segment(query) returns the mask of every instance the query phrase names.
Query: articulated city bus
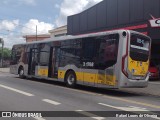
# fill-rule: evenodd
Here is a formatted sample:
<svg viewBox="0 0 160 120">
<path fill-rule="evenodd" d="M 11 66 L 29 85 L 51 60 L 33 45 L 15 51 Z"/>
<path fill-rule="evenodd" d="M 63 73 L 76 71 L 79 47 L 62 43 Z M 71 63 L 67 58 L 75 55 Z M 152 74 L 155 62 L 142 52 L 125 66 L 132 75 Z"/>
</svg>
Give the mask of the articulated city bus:
<svg viewBox="0 0 160 120">
<path fill-rule="evenodd" d="M 10 72 L 13 74 L 19 74 L 19 77 L 22 78 L 27 77 L 40 78 L 46 80 L 52 80 L 61 81 L 65 82 L 68 87 L 73 87 L 77 84 L 98 87 L 113 88 L 146 87 L 148 84 L 149 74 L 148 69 L 149 65 L 150 53 L 151 39 L 147 36 L 143 34 L 137 32 L 126 30 L 114 30 L 116 31 L 111 31 L 95 33 L 88 34 L 75 36 L 68 36 L 62 37 L 52 38 L 42 41 L 38 41 L 29 43 L 21 44 L 14 45 L 12 49 L 12 54 L 10 68 Z"/>
</svg>

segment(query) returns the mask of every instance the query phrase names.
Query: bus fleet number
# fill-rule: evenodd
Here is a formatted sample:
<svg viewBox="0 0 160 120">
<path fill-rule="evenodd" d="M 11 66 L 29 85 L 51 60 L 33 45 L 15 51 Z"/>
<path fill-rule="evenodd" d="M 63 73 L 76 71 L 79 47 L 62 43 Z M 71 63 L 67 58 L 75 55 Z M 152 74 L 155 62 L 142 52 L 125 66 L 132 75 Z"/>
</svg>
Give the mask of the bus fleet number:
<svg viewBox="0 0 160 120">
<path fill-rule="evenodd" d="M 94 62 L 83 62 L 83 67 L 94 67 Z"/>
</svg>

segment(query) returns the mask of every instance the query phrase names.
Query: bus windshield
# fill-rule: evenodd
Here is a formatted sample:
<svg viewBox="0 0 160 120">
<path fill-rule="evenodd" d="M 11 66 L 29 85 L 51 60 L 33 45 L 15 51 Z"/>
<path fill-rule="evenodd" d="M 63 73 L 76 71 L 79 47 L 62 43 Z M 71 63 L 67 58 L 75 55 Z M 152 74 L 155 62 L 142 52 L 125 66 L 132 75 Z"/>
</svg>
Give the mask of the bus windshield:
<svg viewBox="0 0 160 120">
<path fill-rule="evenodd" d="M 139 35 L 135 34 L 131 34 L 130 47 L 130 56 L 133 60 L 145 62 L 148 61 L 149 57 L 149 51 L 150 43 L 150 39 L 144 36 Z"/>
</svg>

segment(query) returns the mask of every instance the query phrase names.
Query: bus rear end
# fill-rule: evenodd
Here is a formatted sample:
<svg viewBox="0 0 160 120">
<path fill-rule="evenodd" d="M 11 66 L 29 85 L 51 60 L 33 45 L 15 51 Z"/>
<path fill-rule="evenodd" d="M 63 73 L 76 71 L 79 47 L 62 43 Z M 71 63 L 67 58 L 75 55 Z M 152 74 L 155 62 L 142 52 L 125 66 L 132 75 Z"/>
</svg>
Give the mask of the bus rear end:
<svg viewBox="0 0 160 120">
<path fill-rule="evenodd" d="M 120 76 L 119 87 L 145 87 L 148 85 L 149 75 L 148 69 L 149 67 L 150 52 L 151 44 L 151 39 L 147 36 L 136 32 L 130 31 L 128 31 L 127 39 L 126 44 L 126 51 L 122 51 L 124 52 L 122 59 L 122 67 L 121 71 L 122 71 Z"/>
</svg>

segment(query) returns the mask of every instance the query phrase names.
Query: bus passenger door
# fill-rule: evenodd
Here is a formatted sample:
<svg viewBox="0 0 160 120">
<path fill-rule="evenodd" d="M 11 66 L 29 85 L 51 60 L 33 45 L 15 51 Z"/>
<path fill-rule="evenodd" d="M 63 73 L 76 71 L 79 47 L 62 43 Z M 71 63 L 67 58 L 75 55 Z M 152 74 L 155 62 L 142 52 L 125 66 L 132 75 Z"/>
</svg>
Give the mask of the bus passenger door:
<svg viewBox="0 0 160 120">
<path fill-rule="evenodd" d="M 53 78 L 58 78 L 58 69 L 59 57 L 58 53 L 59 55 L 60 49 L 57 47 L 51 47 L 50 51 L 49 66 L 48 65 L 49 72 L 48 77 Z"/>
<path fill-rule="evenodd" d="M 37 60 L 37 56 L 38 54 L 37 49 L 34 48 L 30 50 L 29 60 L 28 73 L 30 75 L 35 75 L 35 70 L 37 63 L 38 65 Z"/>
</svg>

